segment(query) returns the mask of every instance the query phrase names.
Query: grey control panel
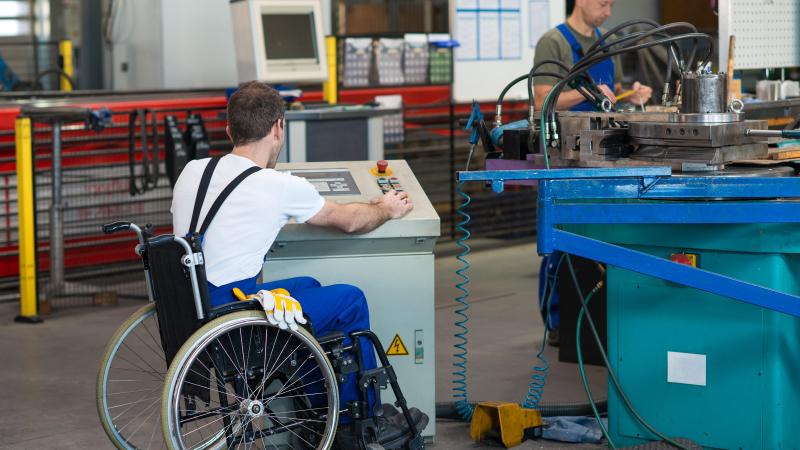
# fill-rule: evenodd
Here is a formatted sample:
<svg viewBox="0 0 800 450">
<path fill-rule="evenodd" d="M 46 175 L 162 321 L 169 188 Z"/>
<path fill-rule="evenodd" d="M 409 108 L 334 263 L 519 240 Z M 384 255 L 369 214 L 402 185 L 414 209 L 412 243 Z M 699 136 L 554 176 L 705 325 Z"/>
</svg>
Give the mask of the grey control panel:
<svg viewBox="0 0 800 450">
<path fill-rule="evenodd" d="M 376 238 L 383 239 L 417 237 L 438 237 L 440 233 L 440 224 L 439 217 L 406 161 L 400 160 L 389 160 L 385 172 L 378 172 L 375 161 L 349 161 L 298 163 L 278 163 L 276 170 L 289 172 L 293 175 L 303 177 L 313 184 L 322 195 L 331 200 L 342 203 L 357 202 L 367 203 L 391 189 L 405 192 L 413 202 L 413 209 L 406 215 L 399 219 L 390 220 L 377 229 L 365 234 L 350 235 L 323 227 L 318 227 L 302 224 L 289 223 L 281 231 L 275 243 L 283 246 L 284 253 L 290 250 L 289 242 L 305 242 L 322 239 L 342 242 L 342 251 L 350 252 L 354 250 L 353 241 L 368 241 Z M 420 248 L 415 239 L 410 239 L 414 248 Z M 314 242 L 311 246 L 316 250 L 320 242 Z M 428 239 L 426 244 L 436 240 Z"/>
<path fill-rule="evenodd" d="M 361 194 L 349 169 L 340 169 L 312 170 L 297 169 L 287 171 L 293 175 L 304 178 L 312 184 L 320 194 L 324 196 L 347 195 L 359 195 Z"/>
</svg>

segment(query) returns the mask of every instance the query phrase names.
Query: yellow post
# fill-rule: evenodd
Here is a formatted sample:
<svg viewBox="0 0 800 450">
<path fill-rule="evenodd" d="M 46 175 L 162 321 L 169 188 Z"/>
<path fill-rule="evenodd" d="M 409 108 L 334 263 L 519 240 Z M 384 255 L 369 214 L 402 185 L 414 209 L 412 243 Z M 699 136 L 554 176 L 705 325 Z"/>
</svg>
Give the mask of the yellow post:
<svg viewBox="0 0 800 450">
<path fill-rule="evenodd" d="M 327 101 L 330 104 L 336 104 L 338 100 L 337 57 L 337 38 L 334 36 L 328 36 L 326 39 L 326 46 L 328 70 L 328 80 L 323 83 L 323 99 Z"/>
<path fill-rule="evenodd" d="M 35 215 L 33 158 L 32 139 L 32 120 L 26 116 L 16 119 L 15 128 L 16 151 L 17 195 L 18 201 L 19 258 L 20 308 L 20 315 L 15 318 L 16 321 L 36 323 L 41 321 L 38 315 L 38 301 L 36 285 L 36 241 L 34 215 Z"/>
<path fill-rule="evenodd" d="M 74 80 L 73 48 L 71 40 L 62 40 L 59 44 L 59 52 L 62 62 L 62 71 L 70 78 L 68 79 L 63 76 L 59 76 L 60 84 L 60 91 L 73 91 L 73 86 L 69 80 Z"/>
</svg>

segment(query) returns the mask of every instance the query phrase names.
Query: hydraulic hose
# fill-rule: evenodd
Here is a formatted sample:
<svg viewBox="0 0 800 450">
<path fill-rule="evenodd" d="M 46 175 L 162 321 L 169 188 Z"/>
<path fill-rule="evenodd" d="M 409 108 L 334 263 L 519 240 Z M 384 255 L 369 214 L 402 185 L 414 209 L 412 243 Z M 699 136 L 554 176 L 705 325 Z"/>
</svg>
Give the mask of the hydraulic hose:
<svg viewBox="0 0 800 450">
<path fill-rule="evenodd" d="M 543 403 L 537 408 L 543 417 L 574 416 L 588 416 L 593 413 L 591 404 L 587 403 L 576 403 L 567 402 L 563 403 Z M 437 402 L 435 407 L 436 417 L 438 419 L 463 420 L 453 402 Z M 601 400 L 594 403 L 601 415 L 607 412 L 607 408 L 608 404 L 606 400 Z M 478 403 L 470 403 L 470 407 L 474 408 Z"/>
<path fill-rule="evenodd" d="M 468 273 L 470 264 L 467 258 L 471 250 L 467 242 L 471 234 L 466 227 L 471 219 L 465 208 L 471 203 L 471 198 L 462 188 L 461 182 L 457 186 L 457 192 L 465 201 L 458 207 L 457 213 L 464 219 L 455 226 L 462 235 L 456 242 L 463 251 L 456 257 L 463 266 L 456 271 L 456 275 L 462 280 L 454 286 L 462 293 L 455 300 L 460 306 L 455 312 L 458 317 L 453 325 L 460 330 L 454 334 L 456 341 L 453 357 L 457 360 L 453 363 L 454 369 L 452 383 L 454 406 L 460 419 L 467 421 L 471 419 L 474 407 L 468 400 L 467 380 L 468 332 L 467 324 L 469 320 L 468 314 L 470 293 L 468 287 L 470 280 Z"/>
<path fill-rule="evenodd" d="M 556 84 L 551 90 L 543 106 L 542 115 L 542 138 L 546 140 L 547 132 L 545 125 L 545 116 L 551 117 L 551 121 L 555 121 L 554 113 L 556 101 L 550 102 L 549 99 L 556 98 L 567 84 L 576 77 L 582 74 L 587 68 L 603 59 L 619 54 L 660 45 L 681 40 L 698 38 L 711 39 L 708 35 L 701 33 L 688 33 L 682 35 L 651 41 L 620 49 L 609 51 L 601 55 L 583 59 L 571 70 L 570 74 Z"/>
</svg>

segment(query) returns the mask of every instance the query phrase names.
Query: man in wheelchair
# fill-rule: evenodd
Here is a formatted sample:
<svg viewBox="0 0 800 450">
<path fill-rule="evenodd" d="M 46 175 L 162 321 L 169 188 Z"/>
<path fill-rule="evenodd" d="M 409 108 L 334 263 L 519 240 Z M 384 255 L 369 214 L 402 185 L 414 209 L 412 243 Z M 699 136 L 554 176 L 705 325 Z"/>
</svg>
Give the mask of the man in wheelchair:
<svg viewBox="0 0 800 450">
<path fill-rule="evenodd" d="M 422 448 L 420 432 L 427 425 L 428 417 L 415 408 L 399 412 L 391 405 L 381 405 L 378 387 L 393 381 L 377 364 L 374 349 L 385 359 L 376 337 L 358 333 L 370 329 L 368 306 L 363 292 L 356 287 L 342 284 L 322 287 L 314 278 L 301 277 L 261 284 L 256 283 L 265 257 L 281 229 L 289 220 L 337 229 L 347 233 L 367 233 L 390 219 L 400 218 L 412 209 L 412 203 L 405 193 L 391 191 L 369 203 L 340 204 L 323 198 L 309 182 L 302 178 L 274 170 L 285 137 L 284 102 L 275 90 L 260 82 L 245 83 L 230 99 L 227 110 L 227 132 L 234 146 L 230 154 L 217 158 L 191 161 L 182 171 L 175 185 L 171 210 L 175 237 L 199 233 L 203 248 L 205 270 L 211 307 L 215 307 L 246 299 L 258 299 L 271 323 L 282 329 L 297 329 L 298 325 L 310 327 L 322 346 L 336 347 L 331 363 L 338 368 L 340 418 L 336 441 L 340 448 L 363 448 L 370 442 L 393 448 Z M 368 383 L 376 384 L 370 390 L 361 385 Z M 311 320 L 308 325 L 304 313 Z"/>
</svg>

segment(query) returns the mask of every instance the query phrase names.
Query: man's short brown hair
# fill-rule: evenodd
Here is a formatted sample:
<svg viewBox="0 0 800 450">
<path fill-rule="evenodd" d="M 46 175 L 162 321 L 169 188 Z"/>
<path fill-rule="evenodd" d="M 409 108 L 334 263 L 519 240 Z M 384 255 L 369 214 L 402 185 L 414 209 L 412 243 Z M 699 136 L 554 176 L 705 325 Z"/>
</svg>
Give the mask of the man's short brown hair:
<svg viewBox="0 0 800 450">
<path fill-rule="evenodd" d="M 283 100 L 277 91 L 265 83 L 257 81 L 252 81 L 242 84 L 237 91 L 230 97 L 227 107 L 227 117 L 230 136 L 234 146 L 246 145 L 260 140 L 267 136 L 277 121 L 282 119 L 284 115 L 284 104 Z"/>
</svg>

